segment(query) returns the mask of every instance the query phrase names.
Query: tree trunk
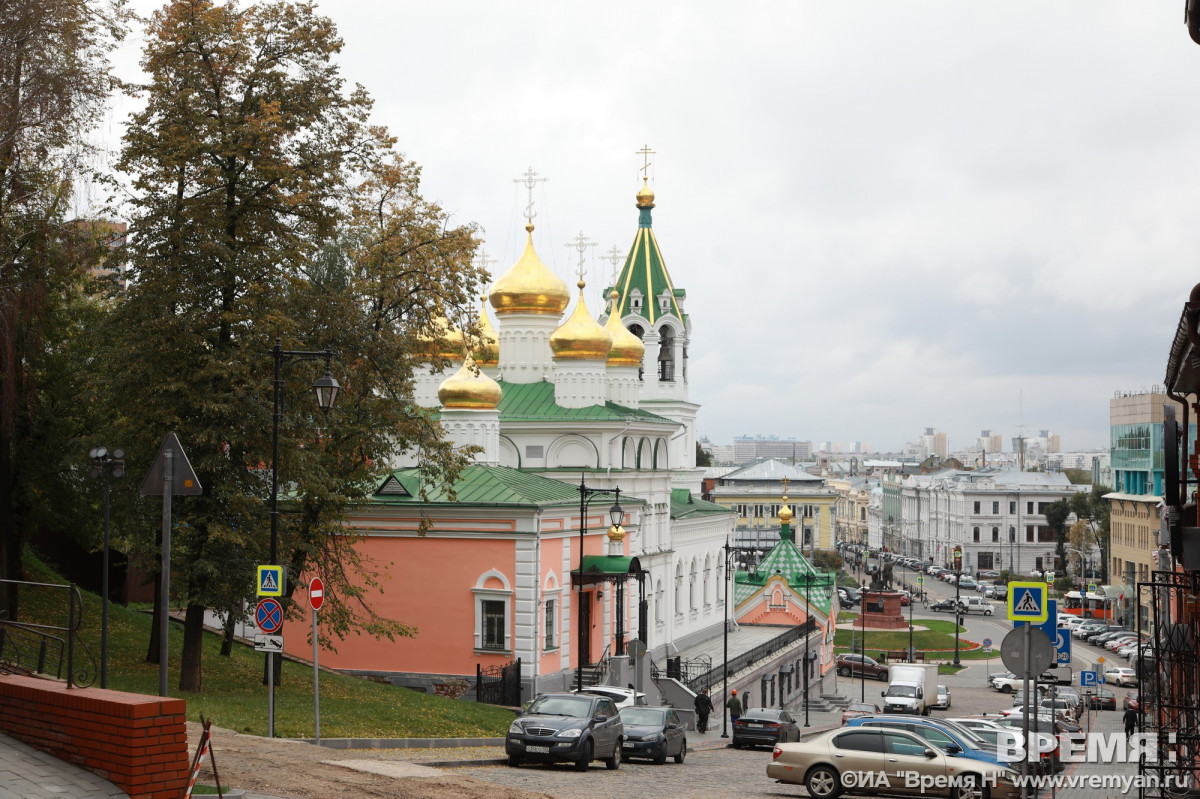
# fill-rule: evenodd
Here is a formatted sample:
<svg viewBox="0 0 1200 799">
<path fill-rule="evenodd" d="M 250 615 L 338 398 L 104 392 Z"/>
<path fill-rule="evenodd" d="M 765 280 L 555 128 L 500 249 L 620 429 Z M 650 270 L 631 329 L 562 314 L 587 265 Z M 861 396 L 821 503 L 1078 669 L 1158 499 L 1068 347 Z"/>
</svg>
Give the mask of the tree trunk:
<svg viewBox="0 0 1200 799">
<path fill-rule="evenodd" d="M 9 435 L 0 433 L 0 579 L 17 581 L 23 576 L 22 562 L 25 536 L 22 521 L 14 508 L 14 480 L 11 457 L 12 439 Z M 12 582 L 3 584 L 3 589 L 0 593 L 0 618 L 18 619 L 18 586 Z"/>
<path fill-rule="evenodd" d="M 219 655 L 228 658 L 231 654 L 235 628 L 237 618 L 233 612 L 229 611 L 225 619 L 223 637 Z"/>
<path fill-rule="evenodd" d="M 189 603 L 185 615 L 183 649 L 181 660 L 179 691 L 196 693 L 201 690 L 201 655 L 203 642 L 205 605 Z"/>
</svg>

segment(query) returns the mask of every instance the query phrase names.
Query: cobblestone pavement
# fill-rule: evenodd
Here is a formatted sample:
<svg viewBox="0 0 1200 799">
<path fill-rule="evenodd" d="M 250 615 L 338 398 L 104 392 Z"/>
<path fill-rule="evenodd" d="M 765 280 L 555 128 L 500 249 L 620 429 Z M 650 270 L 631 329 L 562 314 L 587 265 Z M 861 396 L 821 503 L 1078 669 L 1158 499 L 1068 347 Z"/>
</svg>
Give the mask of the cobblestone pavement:
<svg viewBox="0 0 1200 799">
<path fill-rule="evenodd" d="M 84 769 L 76 767 L 0 733 L 0 799 L 42 799 L 70 797 L 74 799 L 108 799 L 112 797 L 128 797 L 125 793 L 110 782 Z"/>
</svg>

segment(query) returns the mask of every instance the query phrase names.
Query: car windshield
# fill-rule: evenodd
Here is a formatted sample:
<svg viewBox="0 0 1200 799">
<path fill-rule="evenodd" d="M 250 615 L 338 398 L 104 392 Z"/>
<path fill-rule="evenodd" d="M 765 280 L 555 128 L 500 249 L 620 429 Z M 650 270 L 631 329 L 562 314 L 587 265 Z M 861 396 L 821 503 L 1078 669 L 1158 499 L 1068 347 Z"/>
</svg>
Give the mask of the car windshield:
<svg viewBox="0 0 1200 799">
<path fill-rule="evenodd" d="M 852 711 L 874 713 L 878 711 L 875 705 L 867 703 L 850 703 L 847 708 L 848 711 Z"/>
<path fill-rule="evenodd" d="M 528 709 L 528 714 L 549 715 L 556 715 L 577 718 L 588 718 L 592 700 L 578 697 L 546 696 L 537 698 Z"/>
<path fill-rule="evenodd" d="M 939 724 L 945 728 L 951 730 L 967 744 L 968 748 L 975 749 L 979 749 L 981 744 L 986 744 L 985 740 L 973 731 L 955 722 L 940 719 Z"/>
<path fill-rule="evenodd" d="M 905 685 L 890 685 L 885 694 L 888 697 L 906 697 L 911 698 L 916 696 L 916 687 Z"/>
<path fill-rule="evenodd" d="M 620 710 L 620 716 L 623 723 L 631 725 L 661 726 L 664 722 L 665 711 L 656 709 L 636 708 L 624 708 Z"/>
</svg>

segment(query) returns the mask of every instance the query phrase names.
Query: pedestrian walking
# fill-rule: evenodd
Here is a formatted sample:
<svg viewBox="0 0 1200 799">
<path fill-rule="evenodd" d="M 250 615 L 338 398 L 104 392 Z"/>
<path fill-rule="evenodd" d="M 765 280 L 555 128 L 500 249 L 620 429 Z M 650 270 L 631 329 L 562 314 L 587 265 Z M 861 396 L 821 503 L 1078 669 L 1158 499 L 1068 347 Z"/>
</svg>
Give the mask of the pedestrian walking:
<svg viewBox="0 0 1200 799">
<path fill-rule="evenodd" d="M 1130 707 L 1125 710 L 1123 717 L 1125 732 L 1128 739 L 1135 732 L 1138 722 L 1138 712 L 1134 707 Z"/>
<path fill-rule="evenodd" d="M 736 722 L 742 713 L 742 705 L 740 699 L 738 698 L 736 689 L 732 689 L 730 697 L 726 701 L 725 706 L 729 714 L 731 723 Z"/>
<path fill-rule="evenodd" d="M 701 733 L 707 732 L 708 718 L 714 708 L 710 699 L 707 688 L 702 688 L 700 692 L 694 699 L 694 706 L 697 716 L 697 730 Z"/>
</svg>

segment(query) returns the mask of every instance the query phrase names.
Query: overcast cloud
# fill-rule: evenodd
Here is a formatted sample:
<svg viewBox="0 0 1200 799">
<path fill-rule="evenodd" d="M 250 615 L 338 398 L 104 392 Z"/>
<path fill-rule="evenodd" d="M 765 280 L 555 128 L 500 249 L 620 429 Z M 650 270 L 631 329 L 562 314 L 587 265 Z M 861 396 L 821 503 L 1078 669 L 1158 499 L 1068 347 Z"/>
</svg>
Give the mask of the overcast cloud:
<svg viewBox="0 0 1200 799">
<path fill-rule="evenodd" d="M 969 445 L 984 427 L 1009 437 L 1046 428 L 1061 434 L 1064 449 L 1108 447 L 1108 398 L 1161 383 L 1168 349 L 1183 301 L 1200 276 L 1200 48 L 1187 37 L 1180 0 L 782 2 L 742 4 L 706 2 L 339 2 L 322 5 L 344 37 L 343 72 L 376 97 L 376 119 L 397 134 L 403 153 L 423 166 L 424 191 L 461 221 L 481 224 L 497 277 L 520 256 L 526 193 L 512 182 L 529 166 L 550 180 L 537 190 L 536 244 L 544 261 L 573 284 L 574 253 L 564 245 L 581 231 L 598 244 L 589 258 L 588 304 L 595 311 L 613 267 L 599 257 L 614 246 L 626 251 L 636 231 L 641 146 L 653 148 L 654 228 L 675 283 L 686 290 L 692 326 L 690 397 L 701 404 L 700 432 L 720 444 L 756 432 L 896 449 L 931 425 L 949 433 L 951 449 Z"/>
</svg>

